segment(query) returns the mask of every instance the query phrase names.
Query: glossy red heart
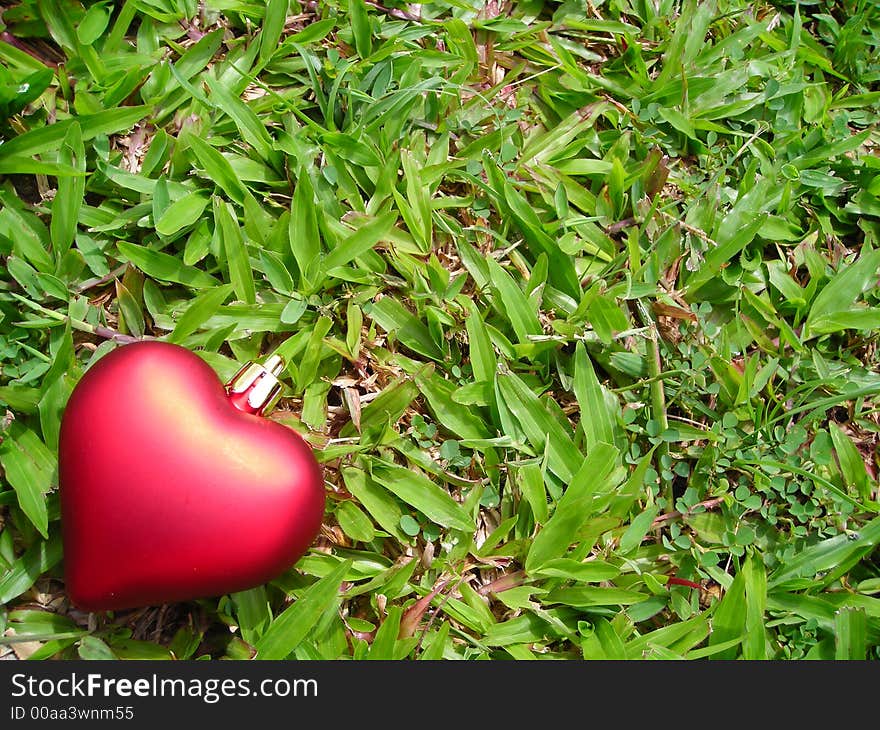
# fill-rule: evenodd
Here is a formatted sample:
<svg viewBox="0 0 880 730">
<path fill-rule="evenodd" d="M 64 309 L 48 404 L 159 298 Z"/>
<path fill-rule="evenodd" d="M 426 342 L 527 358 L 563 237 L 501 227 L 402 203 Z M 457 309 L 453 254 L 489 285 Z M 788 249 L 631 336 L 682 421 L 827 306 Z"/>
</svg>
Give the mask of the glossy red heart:
<svg viewBox="0 0 880 730">
<path fill-rule="evenodd" d="M 322 472 L 308 444 L 293 430 L 266 418 L 241 410 L 209 365 L 185 347 L 150 340 L 126 345 L 104 356 L 85 373 L 71 395 L 62 419 L 59 452 L 59 478 L 66 590 L 74 605 L 87 610 L 122 609 L 225 594 L 263 584 L 287 569 L 307 550 L 320 529 L 325 502 Z"/>
</svg>

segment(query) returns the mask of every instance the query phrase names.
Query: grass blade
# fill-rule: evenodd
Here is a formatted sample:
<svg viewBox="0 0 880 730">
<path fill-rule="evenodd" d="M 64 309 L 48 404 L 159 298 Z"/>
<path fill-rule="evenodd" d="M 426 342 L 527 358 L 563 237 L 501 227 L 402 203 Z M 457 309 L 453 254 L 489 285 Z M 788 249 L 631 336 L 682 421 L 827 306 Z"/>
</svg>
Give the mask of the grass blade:
<svg viewBox="0 0 880 730">
<path fill-rule="evenodd" d="M 579 529 L 592 514 L 590 505 L 597 490 L 603 486 L 613 470 L 618 453 L 614 447 L 600 442 L 585 460 L 558 502 L 553 514 L 536 536 L 529 550 L 524 567 L 528 573 L 533 573 L 554 558 L 558 558 L 565 554 L 575 537 Z"/>
<path fill-rule="evenodd" d="M 867 657 L 867 615 L 863 609 L 841 608 L 835 615 L 834 627 L 835 631 L 835 659 L 864 661 Z"/>
<path fill-rule="evenodd" d="M 131 263 L 148 276 L 163 281 L 176 283 L 198 288 L 206 288 L 215 287 L 221 284 L 215 278 L 200 270 L 184 265 L 175 256 L 126 242 L 120 241 L 117 246 L 124 259 Z"/>
<path fill-rule="evenodd" d="M 83 202 L 86 181 L 84 176 L 66 176 L 59 178 L 57 192 L 52 204 L 52 215 L 50 223 L 50 230 L 55 258 L 60 265 L 73 242 L 76 234 L 80 211 Z M 86 168 L 85 149 L 79 124 L 73 124 L 68 129 L 58 154 L 58 162 L 84 174 Z"/>
<path fill-rule="evenodd" d="M 551 416 L 537 396 L 513 373 L 497 375 L 496 379 L 501 395 L 524 431 L 531 445 L 538 451 L 543 451 L 546 443 L 549 468 L 565 482 L 570 481 L 582 464 L 583 458 L 563 426 Z"/>
<path fill-rule="evenodd" d="M 0 444 L 0 459 L 6 479 L 16 492 L 19 505 L 24 513 L 44 538 L 48 538 L 48 512 L 46 502 L 46 495 L 51 489 L 56 476 L 56 458 L 33 431 L 15 424 Z"/>
<path fill-rule="evenodd" d="M 608 407 L 609 396 L 613 398 L 600 383 L 582 342 L 579 342 L 576 347 L 574 361 L 574 373 L 573 384 L 581 415 L 581 426 L 583 430 L 588 453 L 599 442 L 614 444 L 617 430 L 613 417 L 614 411 Z"/>
<path fill-rule="evenodd" d="M 877 272 L 880 267 L 880 248 L 875 250 L 863 252 L 857 261 L 852 264 L 842 266 L 838 272 L 813 300 L 804 328 L 803 341 L 824 333 L 823 319 L 848 310 L 854 302 L 867 288 L 872 282 L 876 282 Z"/>
<path fill-rule="evenodd" d="M 764 615 L 766 610 L 767 590 L 767 579 L 763 564 L 755 553 L 751 553 L 743 566 L 743 576 L 746 608 L 745 625 L 745 634 L 742 645 L 743 658 L 749 660 L 762 660 L 767 659 L 767 647 Z"/>
<path fill-rule="evenodd" d="M 229 284 L 206 290 L 194 299 L 177 321 L 172 331 L 167 338 L 169 342 L 180 344 L 191 334 L 193 333 L 209 319 L 226 299 L 232 291 L 233 287 Z"/>
<path fill-rule="evenodd" d="M 455 502 L 448 493 L 432 481 L 416 471 L 373 458 L 370 462 L 372 478 L 379 484 L 438 524 L 449 528 L 468 531 L 474 530 L 474 522 L 459 503 Z"/>
<path fill-rule="evenodd" d="M 294 603 L 275 619 L 255 645 L 257 651 L 256 658 L 263 660 L 276 660 L 283 659 L 290 655 L 309 633 L 321 617 L 327 612 L 333 610 L 339 598 L 339 591 L 344 577 L 351 566 L 351 560 L 341 561 L 334 570 L 309 587 Z"/>
<path fill-rule="evenodd" d="M 231 205 L 217 197 L 213 197 L 213 208 L 215 224 L 215 235 L 219 236 L 220 247 L 225 255 L 222 259 L 227 265 L 231 284 L 239 299 L 248 304 L 256 303 L 255 284 L 246 246 L 241 229 L 236 219 Z"/>
</svg>

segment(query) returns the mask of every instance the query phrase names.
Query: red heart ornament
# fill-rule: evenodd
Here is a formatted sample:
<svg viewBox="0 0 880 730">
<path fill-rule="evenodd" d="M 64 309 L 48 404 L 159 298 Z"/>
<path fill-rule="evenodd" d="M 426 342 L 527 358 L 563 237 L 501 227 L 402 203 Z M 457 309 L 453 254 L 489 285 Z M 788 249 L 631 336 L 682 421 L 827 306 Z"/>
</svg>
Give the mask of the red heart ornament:
<svg viewBox="0 0 880 730">
<path fill-rule="evenodd" d="M 70 601 L 85 610 L 122 609 L 220 595 L 250 588 L 272 580 L 304 554 L 320 530 L 325 503 L 322 472 L 308 444 L 293 430 L 259 415 L 275 376 L 251 364 L 251 381 L 239 392 L 229 392 L 205 361 L 181 346 L 155 341 L 128 344 L 104 356 L 86 372 L 70 396 L 62 419 L 59 450 L 59 477 L 65 581 Z"/>
</svg>

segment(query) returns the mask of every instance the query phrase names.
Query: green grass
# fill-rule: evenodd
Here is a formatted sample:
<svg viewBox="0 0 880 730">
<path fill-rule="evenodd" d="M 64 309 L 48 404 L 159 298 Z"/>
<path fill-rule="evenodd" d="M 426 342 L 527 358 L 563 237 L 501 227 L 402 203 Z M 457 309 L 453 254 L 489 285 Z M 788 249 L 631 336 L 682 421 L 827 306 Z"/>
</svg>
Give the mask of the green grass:
<svg viewBox="0 0 880 730">
<path fill-rule="evenodd" d="M 0 254 L 0 404 L 6 407 L 0 451 L 0 651 L 26 657 L 547 659 L 654 658 L 880 658 L 880 498 L 878 494 L 880 277 L 880 8 L 868 1 L 780 3 L 610 0 L 586 6 L 579 2 L 452 3 L 268 2 L 169 0 L 91 4 L 26 0 L 3 12 L 0 42 Z M 64 595 L 55 466 L 59 422 L 66 398 L 85 368 L 116 346 L 146 335 L 191 347 L 226 379 L 243 361 L 277 350 L 287 358 L 286 395 L 273 417 L 304 434 L 324 465 L 329 499 L 323 531 L 311 552 L 275 582 L 240 594 L 93 617 L 71 608 Z"/>
</svg>

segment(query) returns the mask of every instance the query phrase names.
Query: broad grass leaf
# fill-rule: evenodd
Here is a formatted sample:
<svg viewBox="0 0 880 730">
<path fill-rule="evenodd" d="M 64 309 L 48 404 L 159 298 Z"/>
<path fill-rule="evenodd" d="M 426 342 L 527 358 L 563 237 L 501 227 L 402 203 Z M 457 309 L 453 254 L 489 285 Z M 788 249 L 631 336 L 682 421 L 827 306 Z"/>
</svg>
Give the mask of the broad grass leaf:
<svg viewBox="0 0 880 730">
<path fill-rule="evenodd" d="M 717 654 L 723 653 L 740 645 L 743 637 L 739 636 L 726 642 L 713 645 L 704 646 L 693 650 L 688 653 L 686 658 L 693 660 L 709 658 Z"/>
<path fill-rule="evenodd" d="M 855 489 L 858 498 L 866 502 L 871 500 L 871 487 L 868 474 L 860 452 L 851 439 L 835 421 L 829 421 L 828 425 L 829 431 L 841 473 L 846 487 Z"/>
<path fill-rule="evenodd" d="M 13 410 L 25 414 L 31 414 L 36 411 L 41 395 L 41 389 L 13 384 L 0 386 L 0 403 L 7 405 Z"/>
<path fill-rule="evenodd" d="M 488 153 L 483 155 L 483 162 L 492 194 L 504 214 L 508 214 L 522 234 L 535 256 L 543 253 L 547 255 L 549 264 L 548 279 L 554 287 L 571 297 L 579 300 L 581 295 L 581 286 L 572 258 L 562 252 L 557 243 L 544 229 L 535 211 L 524 196 L 515 189 Z"/>
<path fill-rule="evenodd" d="M 307 588 L 297 600 L 274 620 L 254 646 L 257 651 L 256 658 L 263 660 L 283 659 L 292 653 L 306 637 L 321 617 L 328 611 L 333 610 L 340 598 L 339 591 L 343 578 L 351 566 L 351 560 L 341 561 L 333 571 Z"/>
<path fill-rule="evenodd" d="M 189 305 L 177 321 L 172 332 L 168 336 L 168 341 L 179 344 L 209 320 L 230 294 L 233 288 L 230 284 L 206 290 L 197 296 Z"/>
<path fill-rule="evenodd" d="M 691 618 L 655 629 L 630 640 L 626 644 L 627 656 L 629 660 L 642 659 L 659 649 L 666 649 L 672 651 L 675 655 L 680 656 L 699 644 L 710 634 L 710 624 L 706 613 L 701 613 Z"/>
<path fill-rule="evenodd" d="M 53 533 L 48 540 L 42 540 L 34 542 L 25 551 L 22 556 L 15 561 L 10 569 L 0 579 L 0 604 L 5 604 L 24 593 L 35 583 L 37 579 L 55 566 L 62 558 L 62 545 L 60 535 Z"/>
<path fill-rule="evenodd" d="M 429 408 L 436 421 L 446 429 L 461 438 L 470 439 L 489 438 L 491 434 L 488 427 L 484 421 L 474 409 L 463 408 L 452 399 L 454 386 L 451 382 L 443 378 L 435 372 L 426 370 L 414 375 L 414 379 L 420 390 L 427 400 Z"/>
<path fill-rule="evenodd" d="M 709 645 L 713 646 L 730 642 L 737 638 L 744 640 L 744 629 L 748 611 L 745 592 L 745 575 L 741 569 L 737 574 L 720 601 L 714 605 L 712 616 L 712 631 L 709 637 Z M 725 651 L 716 653 L 713 658 L 725 660 L 735 659 L 738 653 L 735 646 Z"/>
<path fill-rule="evenodd" d="M 490 382 L 494 380 L 497 370 L 497 359 L 494 349 L 478 308 L 474 306 L 467 317 L 465 323 L 468 337 L 469 357 L 475 381 Z"/>
<path fill-rule="evenodd" d="M 212 244 L 212 232 L 206 220 L 202 220 L 196 226 L 188 235 L 184 249 L 182 258 L 185 265 L 192 266 L 203 260 L 210 252 Z"/>
<path fill-rule="evenodd" d="M 496 619 L 489 607 L 487 599 L 480 595 L 469 583 L 465 581 L 459 584 L 458 589 L 464 601 L 473 612 L 479 616 L 479 624 L 483 632 L 496 623 Z"/>
<path fill-rule="evenodd" d="M 397 220 L 397 213 L 389 212 L 363 223 L 348 237 L 327 254 L 322 263 L 324 269 L 329 270 L 335 267 L 344 265 L 357 258 L 374 247 L 377 243 L 384 239 Z"/>
<path fill-rule="evenodd" d="M 628 659 L 624 643 L 615 630 L 611 622 L 604 618 L 598 617 L 593 622 L 593 630 L 581 643 L 581 650 L 585 660 L 623 660 Z"/>
<path fill-rule="evenodd" d="M 784 262 L 778 261 L 766 262 L 770 282 L 783 296 L 790 303 L 799 308 L 806 306 L 806 299 L 804 290 L 799 286 L 785 268 Z"/>
<path fill-rule="evenodd" d="M 171 236 L 184 228 L 197 222 L 201 217 L 209 201 L 205 195 L 193 192 L 170 204 L 164 211 L 156 223 L 156 231 L 162 236 Z"/>
<path fill-rule="evenodd" d="M 513 515 L 500 523 L 485 539 L 478 549 L 477 554 L 481 557 L 488 555 L 501 543 L 506 539 L 517 522 L 519 516 Z"/>
<path fill-rule="evenodd" d="M 556 166 L 559 171 L 569 175 L 581 175 L 588 176 L 592 175 L 604 177 L 610 173 L 613 167 L 612 163 L 606 160 L 592 159 L 570 159 L 559 162 Z"/>
<path fill-rule="evenodd" d="M 260 32 L 260 44 L 259 59 L 261 64 L 266 64 L 278 49 L 278 44 L 283 32 L 289 7 L 289 0 L 268 0 Z"/>
<path fill-rule="evenodd" d="M 150 106 L 135 106 L 108 110 L 94 114 L 78 116 L 74 119 L 63 120 L 50 125 L 33 129 L 4 142 L 0 147 L 0 159 L 17 156 L 33 156 L 57 149 L 64 139 L 72 126 L 79 126 L 82 142 L 90 140 L 99 135 L 118 133 L 128 129 L 151 113 Z"/>
<path fill-rule="evenodd" d="M 340 526 L 345 533 L 354 540 L 362 542 L 368 542 L 375 537 L 375 530 L 369 518 L 358 508 L 354 502 L 349 499 L 340 503 L 335 512 L 338 521 Z"/>
<path fill-rule="evenodd" d="M 806 620 L 812 620 L 823 630 L 833 635 L 835 624 L 835 617 L 838 607 L 823 598 L 800 592 L 796 593 L 779 590 L 769 592 L 767 604 L 768 610 L 790 614 L 800 617 Z"/>
<path fill-rule="evenodd" d="M 42 273 L 36 273 L 36 280 L 40 286 L 47 295 L 66 302 L 69 296 L 69 292 L 65 284 L 57 277 L 50 274 Z"/>
<path fill-rule="evenodd" d="M 852 535 L 842 533 L 805 548 L 776 569 L 769 577 L 768 584 L 771 591 L 783 588 L 787 582 L 806 577 L 810 578 L 827 571 L 847 571 L 867 554 L 874 550 L 880 541 L 880 516 L 861 527 Z"/>
<path fill-rule="evenodd" d="M 767 659 L 767 646 L 764 616 L 766 610 L 767 590 L 767 578 L 763 563 L 757 553 L 751 552 L 747 558 L 742 568 L 746 608 L 745 623 L 745 629 L 742 646 L 743 658 L 749 660 L 760 660 Z"/>
<path fill-rule="evenodd" d="M 494 402 L 494 383 L 491 381 L 480 381 L 467 384 L 453 390 L 450 389 L 452 401 L 457 404 L 471 406 L 469 405 L 488 406 Z"/>
<path fill-rule="evenodd" d="M 10 255 L 6 260 L 6 267 L 9 274 L 31 298 L 38 299 L 42 296 L 43 292 L 40 286 L 37 278 L 38 274 L 28 263 L 19 257 Z"/>
<path fill-rule="evenodd" d="M 522 494 L 525 498 L 532 512 L 535 522 L 543 525 L 549 517 L 549 510 L 543 472 L 538 464 L 527 464 L 517 469 L 517 483 Z"/>
<path fill-rule="evenodd" d="M 367 660 L 392 660 L 397 658 L 398 634 L 400 630 L 400 625 L 403 606 L 395 605 L 390 607 L 386 616 L 376 633 L 367 656 Z"/>
<path fill-rule="evenodd" d="M 527 644 L 544 641 L 549 638 L 558 636 L 558 632 L 544 619 L 535 614 L 530 612 L 509 620 L 493 624 L 482 638 L 483 642 L 490 646 L 506 646 L 514 644 Z M 549 614 L 559 616 L 552 608 Z M 567 611 L 572 609 L 561 609 Z"/>
<path fill-rule="evenodd" d="M 622 517 L 628 514 L 632 506 L 642 493 L 645 486 L 645 477 L 653 462 L 654 454 L 660 444 L 654 444 L 646 454 L 641 457 L 630 475 L 611 500 L 610 513 L 616 517 Z"/>
<path fill-rule="evenodd" d="M 10 611 L 8 615 L 9 622 L 19 636 L 26 634 L 55 634 L 78 631 L 78 625 L 69 617 L 41 610 L 22 609 Z"/>
<path fill-rule="evenodd" d="M 280 318 L 283 323 L 290 325 L 295 324 L 302 316 L 306 312 L 308 305 L 306 300 L 297 298 L 293 298 L 287 303 L 281 313 Z"/>
<path fill-rule="evenodd" d="M 580 410 L 582 427 L 588 452 L 597 444 L 601 442 L 615 444 L 618 430 L 615 417 L 619 412 L 619 405 L 615 408 L 609 407 L 609 399 L 616 403 L 616 398 L 606 391 L 598 379 L 590 359 L 582 342 L 578 342 L 575 350 L 573 386 Z"/>
<path fill-rule="evenodd" d="M 835 660 L 852 660 L 863 661 L 867 659 L 868 637 L 868 622 L 866 613 L 864 609 L 842 608 L 835 614 Z"/>
<path fill-rule="evenodd" d="M 419 660 L 434 661 L 443 659 L 449 642 L 449 634 L 451 626 L 450 622 L 444 621 L 439 626 L 436 632 L 428 636 L 428 638 L 424 643 L 424 647 L 418 657 Z"/>
<path fill-rule="evenodd" d="M 46 449 L 52 454 L 57 454 L 62 413 L 78 376 L 79 366 L 75 357 L 72 330 L 69 322 L 62 328 L 56 328 L 50 333 L 49 352 L 52 360 L 50 367 L 43 376 L 40 399 L 38 405 L 40 421 L 40 429 Z M 40 453 L 38 444 L 33 444 L 37 451 L 33 457 L 39 459 L 45 458 L 45 452 Z"/>
<path fill-rule="evenodd" d="M 321 40 L 327 36 L 335 27 L 338 19 L 334 17 L 330 17 L 310 23 L 302 30 L 288 37 L 285 43 L 307 45 Z"/>
<path fill-rule="evenodd" d="M 109 23 L 111 11 L 108 5 L 104 3 L 95 3 L 89 7 L 79 22 L 76 28 L 76 32 L 79 42 L 85 46 L 90 46 L 103 35 Z"/>
<path fill-rule="evenodd" d="M 405 190 L 405 197 L 399 194 L 395 188 L 393 192 L 399 208 L 410 232 L 422 251 L 427 252 L 431 247 L 433 226 L 432 211 L 428 185 L 423 181 L 420 167 L 409 150 L 403 149 L 400 154 L 404 176 Z"/>
<path fill-rule="evenodd" d="M 529 335 L 539 335 L 543 331 L 537 316 L 536 307 L 525 295 L 513 279 L 492 257 L 488 257 L 487 262 L 490 277 L 495 295 L 494 300 L 495 306 L 499 313 L 509 321 L 519 342 L 525 344 L 530 342 Z"/>
<path fill-rule="evenodd" d="M 582 464 L 583 456 L 575 446 L 571 436 L 546 408 L 539 398 L 513 373 L 497 374 L 496 379 L 501 396 L 523 430 L 532 446 L 539 452 L 544 450 L 546 444 L 550 470 L 565 482 L 570 481 Z"/>
<path fill-rule="evenodd" d="M 483 611 L 474 609 L 464 601 L 446 596 L 437 596 L 433 601 L 438 604 L 442 603 L 442 611 L 449 617 L 482 636 L 494 625 L 494 621 L 488 621 Z M 425 592 L 425 588 L 418 588 L 418 592 Z"/>
<path fill-rule="evenodd" d="M 358 468 L 351 467 L 341 470 L 346 488 L 368 512 L 379 525 L 385 531 L 402 543 L 407 543 L 409 538 L 400 527 L 400 519 L 405 514 L 397 498 L 386 489 L 376 483 L 366 472 Z"/>
<path fill-rule="evenodd" d="M 352 33 L 355 44 L 355 48 L 359 56 L 363 59 L 368 58 L 372 52 L 370 19 L 367 12 L 366 6 L 363 0 L 349 0 L 349 14 Z"/>
<path fill-rule="evenodd" d="M 615 335 L 629 328 L 629 321 L 614 298 L 606 294 L 597 296 L 589 306 L 588 317 L 594 331 L 604 345 L 608 346 L 612 344 Z"/>
<path fill-rule="evenodd" d="M 315 381 L 319 366 L 324 356 L 324 346 L 323 339 L 331 329 L 333 322 L 331 318 L 321 315 L 310 330 L 304 353 L 299 362 L 297 372 L 294 379 L 298 391 L 304 390 Z"/>
<path fill-rule="evenodd" d="M 211 91 L 211 98 L 217 105 L 235 124 L 244 141 L 252 147 L 260 158 L 272 167 L 276 165 L 278 154 L 274 149 L 274 141 L 264 125 L 254 111 L 241 99 L 231 94 L 229 90 L 216 80 L 208 77 L 208 85 Z M 267 13 L 271 11 L 273 5 L 280 5 L 277 0 L 272 1 L 267 9 Z M 286 12 L 287 0 L 281 0 Z M 265 27 L 261 30 L 263 35 L 268 31 Z"/>
<path fill-rule="evenodd" d="M 87 174 L 67 164 L 55 162 L 47 162 L 28 157 L 18 156 L 0 157 L 0 174 L 6 175 L 15 174 L 34 174 L 49 175 L 60 178 L 65 177 L 83 177 Z"/>
<path fill-rule="evenodd" d="M 880 308 L 874 307 L 856 307 L 852 309 L 828 314 L 816 317 L 812 324 L 811 333 L 815 336 L 837 332 L 849 329 L 860 331 L 871 332 L 880 328 Z"/>
<path fill-rule="evenodd" d="M 224 330 L 231 327 L 230 335 L 245 332 L 289 332 L 289 328 L 281 322 L 280 315 L 286 305 L 282 302 L 269 302 L 252 305 L 237 303 L 229 303 L 218 309 L 205 326 L 206 329 Z"/>
<path fill-rule="evenodd" d="M 168 180 L 166 175 L 162 174 L 157 180 L 152 195 L 151 206 L 153 222 L 160 221 L 171 204 Z"/>
<path fill-rule="evenodd" d="M 587 586 L 575 586 L 555 589 L 546 595 L 545 600 L 550 603 L 559 603 L 580 608 L 585 608 L 597 606 L 626 606 L 641 602 L 646 598 L 646 594 L 636 591 L 623 589 Z"/>
<path fill-rule="evenodd" d="M 871 134 L 870 128 L 863 131 L 837 140 L 829 144 L 818 146 L 792 160 L 791 164 L 799 170 L 806 170 L 811 166 L 820 163 L 824 163 L 833 158 L 858 149 L 868 140 Z"/>
<path fill-rule="evenodd" d="M 436 523 L 449 528 L 473 532 L 475 526 L 473 520 L 455 500 L 446 491 L 419 472 L 377 459 L 371 459 L 371 475 L 376 482 Z"/>
<path fill-rule="evenodd" d="M 880 268 L 880 248 L 868 251 L 863 251 L 858 260 L 851 264 L 843 266 L 837 273 L 814 298 L 804 326 L 803 341 L 837 330 L 838 323 L 834 322 L 834 317 L 851 311 L 855 301 L 866 289 L 877 281 L 877 273 Z"/>
<path fill-rule="evenodd" d="M 607 562 L 593 559 L 583 562 L 567 558 L 556 558 L 548 561 L 534 570 L 535 574 L 573 580 L 579 583 L 601 582 L 612 580 L 620 574 L 620 568 Z"/>
<path fill-rule="evenodd" d="M 461 84 L 468 80 L 479 62 L 479 58 L 471 27 L 460 18 L 454 17 L 447 17 L 444 22 L 448 47 L 451 54 L 457 58 L 457 67 L 450 79 L 451 83 Z"/>
<path fill-rule="evenodd" d="M 168 648 L 146 640 L 138 640 L 125 637 L 114 637 L 110 642 L 111 649 L 118 660 L 146 660 L 150 661 L 165 660 L 170 660 L 174 658 Z"/>
<path fill-rule="evenodd" d="M 219 238 L 223 253 L 222 259 L 228 267 L 230 281 L 239 299 L 248 304 L 254 304 L 256 300 L 255 283 L 245 241 L 241 230 L 231 205 L 217 197 L 213 198 L 213 209 L 215 224 L 215 235 L 219 234 Z"/>
<path fill-rule="evenodd" d="M 40 418 L 40 428 L 46 445 L 51 453 L 57 453 L 58 442 L 62 413 L 73 388 L 74 380 L 66 374 L 62 374 L 56 377 L 45 377 L 41 396 L 38 406 Z"/>
<path fill-rule="evenodd" d="M 55 456 L 32 430 L 14 423 L 0 443 L 0 462 L 4 471 L 5 479 L 15 490 L 19 505 L 24 513 L 44 538 L 48 538 L 48 512 L 46 502 L 46 494 L 52 489 L 56 474 L 57 464 Z"/>
<path fill-rule="evenodd" d="M 590 104 L 586 109 L 579 110 L 569 115 L 558 124 L 549 127 L 546 131 L 533 133 L 528 139 L 517 159 L 517 164 L 521 170 L 527 165 L 535 161 L 542 163 L 552 159 L 558 168 L 559 164 L 554 156 L 563 151 L 574 139 L 594 125 L 600 114 L 610 108 L 610 104 L 603 102 Z M 595 161 L 600 162 L 602 166 L 599 171 L 603 174 L 610 172 L 611 163 L 603 161 Z"/>
<path fill-rule="evenodd" d="M 396 299 L 390 296 L 386 296 L 372 304 L 366 314 L 384 330 L 393 333 L 401 343 L 416 353 L 442 363 L 443 355 L 423 321 L 416 317 Z"/>
<path fill-rule="evenodd" d="M 157 280 L 181 284 L 196 288 L 207 288 L 219 286 L 220 282 L 212 276 L 203 271 L 185 265 L 175 256 L 124 241 L 118 241 L 117 246 L 124 259 L 130 262 L 148 276 Z"/>
<path fill-rule="evenodd" d="M 224 28 L 219 28 L 204 35 L 195 43 L 187 49 L 175 64 L 175 68 L 179 76 L 187 80 L 191 79 L 194 75 L 203 70 L 216 54 L 222 43 L 225 32 Z"/>
<path fill-rule="evenodd" d="M 6 91 L 3 103 L 8 116 L 18 114 L 30 104 L 39 98 L 53 82 L 54 75 L 52 70 L 39 64 L 40 67 L 36 69 L 31 73 L 19 80 L 17 88 Z"/>
<path fill-rule="evenodd" d="M 259 251 L 259 255 L 261 264 L 261 268 L 272 288 L 279 293 L 291 297 L 296 293 L 296 290 L 293 278 L 281 255 L 277 253 L 264 248 Z"/>
<path fill-rule="evenodd" d="M 614 468 L 618 454 L 618 450 L 608 444 L 600 443 L 583 462 L 556 505 L 553 514 L 538 533 L 531 545 L 525 563 L 525 569 L 530 574 L 540 568 L 551 560 L 561 557 L 568 551 L 582 525 L 592 516 L 591 503 L 596 492 L 610 476 Z"/>
<path fill-rule="evenodd" d="M 345 341 L 350 355 L 354 358 L 358 357 L 360 352 L 363 320 L 363 313 L 361 307 L 354 300 L 350 300 L 346 306 L 346 336 Z"/>
<path fill-rule="evenodd" d="M 331 386 L 329 382 L 320 380 L 314 380 L 305 386 L 302 397 L 303 403 L 300 416 L 303 423 L 309 426 L 312 430 L 319 431 L 325 428 L 327 419 L 327 396 Z"/>
<path fill-rule="evenodd" d="M 46 232 L 45 228 L 30 215 L 11 206 L 6 206 L 0 212 L 0 232 L 12 241 L 13 251 L 20 257 L 25 259 L 38 270 L 45 273 L 54 273 L 54 261 L 48 250 L 50 239 Z"/>
<path fill-rule="evenodd" d="M 240 179 L 236 174 L 230 162 L 214 147 L 197 136 L 191 134 L 186 136 L 186 142 L 194 154 L 198 163 L 204 171 L 207 178 L 212 181 L 231 199 L 240 205 L 244 205 L 244 199 L 249 193 Z"/>
<path fill-rule="evenodd" d="M 118 658 L 111 648 L 102 640 L 96 636 L 88 635 L 83 637 L 80 641 L 77 653 L 80 659 L 92 661 L 101 660 L 117 660 Z"/>
<path fill-rule="evenodd" d="M 319 257 L 321 248 L 321 239 L 318 224 L 318 209 L 316 204 L 314 189 L 308 171 L 305 167 L 300 167 L 297 175 L 289 223 L 289 234 L 290 248 L 300 272 L 300 284 L 305 288 L 312 286 L 312 280 L 316 274 L 314 267 Z"/>
<path fill-rule="evenodd" d="M 651 528 L 654 519 L 657 515 L 659 511 L 659 506 L 655 504 L 647 507 L 634 518 L 627 529 L 620 538 L 617 552 L 622 555 L 626 555 L 636 550 Z"/>
<path fill-rule="evenodd" d="M 84 202 L 85 184 L 86 180 L 84 176 L 65 176 L 58 179 L 56 195 L 52 203 L 52 214 L 50 222 L 50 232 L 56 261 L 60 264 L 73 242 L 76 235 L 81 206 Z M 58 153 L 58 162 L 82 173 L 86 171 L 86 160 L 81 128 L 77 123 L 69 127 Z"/>
<path fill-rule="evenodd" d="M 268 600 L 265 586 L 258 586 L 251 589 L 230 594 L 243 639 L 253 645 L 259 640 L 272 621 L 272 611 Z"/>
</svg>

